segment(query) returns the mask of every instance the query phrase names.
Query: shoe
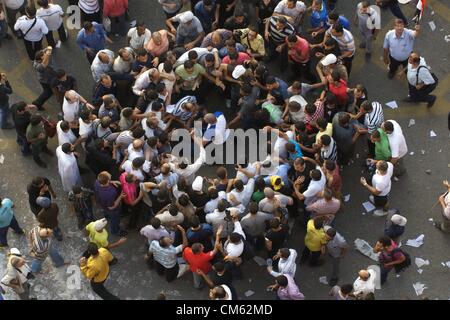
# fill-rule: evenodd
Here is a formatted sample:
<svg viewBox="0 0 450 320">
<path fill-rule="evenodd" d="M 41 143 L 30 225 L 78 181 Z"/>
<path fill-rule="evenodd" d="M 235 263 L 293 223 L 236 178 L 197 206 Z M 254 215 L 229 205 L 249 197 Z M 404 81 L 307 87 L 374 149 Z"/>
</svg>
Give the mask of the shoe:
<svg viewBox="0 0 450 320">
<path fill-rule="evenodd" d="M 395 74 L 394 72 L 390 72 L 389 70 L 388 74 L 388 78 L 390 79 L 394 79 L 392 78 L 396 75 Z"/>
<path fill-rule="evenodd" d="M 14 129 L 15 127 L 13 124 L 9 123 L 7 123 L 7 124 L 1 127 L 1 129 L 5 130 Z"/>
<path fill-rule="evenodd" d="M 408 96 L 401 101 L 409 103 L 414 102 L 412 98 L 410 98 L 412 97 L 408 95 Z"/>
<path fill-rule="evenodd" d="M 179 267 L 179 271 L 177 277 L 178 278 L 182 277 L 188 270 L 189 272 L 189 265 L 187 264 L 180 264 Z"/>
<path fill-rule="evenodd" d="M 432 100 L 427 103 L 427 108 L 431 108 L 434 104 L 437 98 L 435 95 L 430 95 L 432 98 Z"/>
<path fill-rule="evenodd" d="M 35 163 L 42 168 L 47 168 L 47 164 L 40 159 L 39 160 L 35 160 Z"/>
<path fill-rule="evenodd" d="M 50 156 L 54 156 L 54 152 L 51 150 L 47 148 L 44 148 L 42 151 L 48 155 Z"/>
<path fill-rule="evenodd" d="M 128 235 L 128 232 L 124 230 L 120 230 L 118 234 L 119 237 L 124 237 Z"/>
<path fill-rule="evenodd" d="M 401 180 L 399 178 L 394 176 L 394 178 L 393 178 L 395 182 L 399 182 Z"/>
<path fill-rule="evenodd" d="M 366 44 L 365 43 L 361 43 L 359 46 L 360 49 L 365 49 L 366 48 Z"/>
<path fill-rule="evenodd" d="M 11 35 L 7 33 L 6 33 L 4 37 L 4 38 L 8 40 L 12 40 L 13 39 Z"/>
<path fill-rule="evenodd" d="M 386 216 L 388 213 L 388 211 L 385 211 L 381 209 L 378 209 L 374 211 L 373 214 L 374 215 L 379 217 Z"/>
<path fill-rule="evenodd" d="M 376 203 L 374 201 L 374 196 L 372 195 L 369 196 L 369 200 L 372 204 Z"/>
<path fill-rule="evenodd" d="M 338 278 L 332 278 L 333 279 L 330 279 L 329 284 L 331 287 L 335 287 L 333 286 L 337 285 L 338 281 Z"/>
</svg>

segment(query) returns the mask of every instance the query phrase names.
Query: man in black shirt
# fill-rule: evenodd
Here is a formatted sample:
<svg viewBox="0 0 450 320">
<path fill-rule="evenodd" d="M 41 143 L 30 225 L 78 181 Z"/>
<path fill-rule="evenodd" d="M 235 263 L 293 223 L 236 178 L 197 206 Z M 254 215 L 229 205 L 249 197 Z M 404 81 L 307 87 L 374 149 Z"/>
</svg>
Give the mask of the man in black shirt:
<svg viewBox="0 0 450 320">
<path fill-rule="evenodd" d="M 241 11 L 236 10 L 235 14 L 231 17 L 226 20 L 224 24 L 224 28 L 229 30 L 232 31 L 239 29 L 243 29 L 248 27 L 249 23 L 248 19 L 242 11 Z"/>
<path fill-rule="evenodd" d="M 233 296 L 237 296 L 235 289 L 232 285 L 233 277 L 231 272 L 227 266 L 228 265 L 221 261 L 213 264 L 211 272 L 207 275 L 199 269 L 197 273 L 202 276 L 206 283 L 210 288 L 214 288 L 215 286 L 224 285 L 228 286 Z"/>
<path fill-rule="evenodd" d="M 31 114 L 27 109 L 29 108 L 25 102 L 21 101 L 16 103 L 11 106 L 11 113 L 12 117 L 15 127 L 17 136 L 16 140 L 21 148 L 22 155 L 26 156 L 31 154 L 30 146 L 27 140 L 26 136 L 26 132 L 27 128 L 30 123 Z"/>
<path fill-rule="evenodd" d="M 6 73 L 1 73 L 0 76 L 0 123 L 1 129 L 12 129 L 13 127 L 9 122 L 8 124 L 9 106 L 9 96 L 7 96 L 13 92 L 9 82 L 6 77 Z"/>
<path fill-rule="evenodd" d="M 60 106 L 62 106 L 65 93 L 70 90 L 78 91 L 78 88 L 76 79 L 72 76 L 68 75 L 66 71 L 59 68 L 56 72 L 56 77 L 51 81 L 50 85 L 53 92 L 57 100 L 60 104 Z"/>
<path fill-rule="evenodd" d="M 199 219 L 197 216 L 193 216 L 190 221 L 191 227 L 187 230 L 186 234 L 188 241 L 190 247 L 195 243 L 201 243 L 204 247 L 204 252 L 208 252 L 214 250 L 212 243 L 213 230 L 210 224 L 205 223 L 201 224 Z"/>
<path fill-rule="evenodd" d="M 92 170 L 95 175 L 98 175 L 100 172 L 105 171 L 110 172 L 114 176 L 118 176 L 117 172 L 114 171 L 115 160 L 113 158 L 112 154 L 112 150 L 109 146 L 107 141 L 102 139 L 97 139 L 90 142 L 86 145 L 86 158 L 85 162 L 88 167 Z"/>
<path fill-rule="evenodd" d="M 30 207 L 31 211 L 36 215 L 42 210 L 42 207 L 37 204 L 36 201 L 38 197 L 44 197 L 49 199 L 56 198 L 56 194 L 53 190 L 50 182 L 47 178 L 39 177 L 35 177 L 32 181 L 27 187 L 28 194 Z"/>
<path fill-rule="evenodd" d="M 288 237 L 288 229 L 286 225 L 282 225 L 278 218 L 273 218 L 270 222 L 270 230 L 266 234 L 265 238 L 266 242 L 266 248 L 268 252 L 268 256 L 271 258 L 275 256 L 278 252 L 278 250 L 284 247 Z M 278 259 L 273 261 L 272 265 L 274 268 L 278 268 Z"/>
</svg>

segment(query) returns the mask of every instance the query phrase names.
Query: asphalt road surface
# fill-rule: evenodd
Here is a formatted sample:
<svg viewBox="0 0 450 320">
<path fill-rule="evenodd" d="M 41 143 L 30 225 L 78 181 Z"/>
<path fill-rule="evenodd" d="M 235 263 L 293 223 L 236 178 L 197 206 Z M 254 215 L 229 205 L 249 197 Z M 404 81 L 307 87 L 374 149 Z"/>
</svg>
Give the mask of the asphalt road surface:
<svg viewBox="0 0 450 320">
<path fill-rule="evenodd" d="M 450 138 L 447 125 L 450 97 L 450 43 L 443 38 L 450 33 L 450 6 L 447 0 L 428 0 L 429 7 L 422 21 L 422 34 L 416 42 L 416 48 L 426 59 L 440 79 L 439 87 L 434 91 L 438 98 L 434 107 L 428 110 L 424 104 L 408 104 L 401 101 L 407 94 L 407 84 L 405 79 L 388 80 L 386 68 L 382 62 L 382 41 L 387 30 L 392 29 L 393 17 L 389 11 L 382 11 L 382 31 L 375 44 L 371 61 L 365 61 L 363 52 L 359 48 L 353 65 L 350 86 L 361 83 L 367 87 L 370 98 L 383 103 L 385 119 L 396 119 L 400 124 L 406 137 L 409 151 L 405 159 L 407 174 L 398 182 L 393 182 L 390 203 L 409 219 L 402 243 L 424 234 L 424 244 L 418 248 L 405 246 L 413 261 L 412 266 L 398 277 L 392 273 L 384 287 L 376 292 L 376 299 L 417 299 L 413 284 L 419 282 L 427 285 L 424 294 L 432 299 L 450 299 L 450 268 L 442 266 L 442 262 L 450 261 L 450 236 L 439 233 L 428 219 L 440 220 L 440 208 L 434 205 L 443 189 L 441 180 L 450 178 Z M 26 186 L 34 175 L 45 176 L 50 179 L 58 195 L 57 202 L 60 208 L 60 225 L 64 233 L 64 241 L 58 244 L 61 252 L 71 266 L 55 269 L 48 260 L 44 266 L 43 273 L 33 280 L 32 292 L 39 299 L 97 299 L 86 280 L 81 276 L 77 282 L 78 260 L 86 245 L 86 239 L 76 226 L 76 219 L 69 214 L 68 203 L 57 172 L 57 160 L 43 156 L 50 167 L 46 170 L 36 166 L 30 157 L 22 157 L 16 144 L 14 131 L 0 130 L 0 154 L 4 156 L 4 161 L 0 165 L 0 197 L 10 197 L 16 204 L 15 213 L 20 223 L 27 231 L 34 225 L 34 217 L 28 207 Z M 127 244 L 113 250 L 120 262 L 112 268 L 106 287 L 123 299 L 155 299 L 158 292 L 164 292 L 168 299 L 207 299 L 209 291 L 192 289 L 192 275 L 187 275 L 170 284 L 148 269 L 143 259 L 146 249 L 142 237 L 135 233 L 130 233 Z M 365 140 L 359 139 L 357 155 L 353 164 L 344 170 L 344 195 L 350 194 L 350 200 L 337 218 L 336 228 L 352 246 L 355 239 L 360 238 L 373 244 L 383 232 L 384 219 L 363 213 L 362 203 L 367 200 L 368 194 L 360 185 L 359 180 L 365 155 Z M 26 55 L 23 43 L 17 40 L 5 41 L 0 49 L 0 70 L 7 73 L 15 93 L 11 98 L 11 103 L 20 99 L 30 102 L 39 94 L 39 83 Z M 93 82 L 88 63 L 75 43 L 76 31 L 71 31 L 69 41 L 56 50 L 54 64 L 67 70 L 78 79 L 81 94 L 90 98 Z M 275 299 L 273 293 L 269 293 L 264 289 L 274 281 L 263 267 L 258 266 L 253 260 L 244 264 L 244 279 L 235 283 L 240 299 Z M 314 269 L 302 265 L 297 268 L 296 281 L 307 299 L 328 299 L 329 286 L 319 283 L 319 278 L 329 274 L 331 265 L 329 260 L 323 265 Z M 135 18 L 144 20 L 152 32 L 164 27 L 164 16 L 156 1 L 130 0 L 131 15 Z M 342 262 L 340 283 L 351 283 L 356 279 L 358 270 L 374 263 L 352 248 Z M 337 9 L 349 19 L 353 18 L 356 1 L 338 1 Z M 304 231 L 296 228 L 290 244 L 300 254 L 303 248 Z M 8 244 L 28 253 L 26 241 L 10 232 Z M 206 104 L 210 111 L 225 110 L 222 99 L 213 99 Z M 416 256 L 430 261 L 420 275 L 414 262 Z M 0 249 L 0 275 L 4 270 L 6 249 Z M 413 17 L 414 5 L 401 6 L 408 17 Z M 115 42 L 111 47 L 115 51 L 123 45 L 124 39 L 114 38 Z M 388 108 L 384 103 L 396 100 L 400 108 L 393 110 Z M 55 116 L 56 104 L 54 100 L 48 108 L 50 114 Z M 53 138 L 49 144 L 54 150 L 58 142 Z M 212 172 L 214 168 L 204 167 L 201 172 Z M 429 21 L 434 21 L 436 29 L 432 32 Z M 8 293 L 5 298 L 16 299 L 15 295 Z M 357 39 L 360 35 L 353 26 L 353 33 Z M 251 289 L 254 293 L 248 297 L 244 293 Z M 91 175 L 82 177 L 88 181 L 94 179 Z M 415 125 L 408 127 L 411 118 L 415 120 Z M 430 129 L 436 133 L 437 137 L 430 137 Z M 57 1 L 66 9 L 67 2 Z M 227 114 L 228 120 L 233 115 Z"/>
</svg>

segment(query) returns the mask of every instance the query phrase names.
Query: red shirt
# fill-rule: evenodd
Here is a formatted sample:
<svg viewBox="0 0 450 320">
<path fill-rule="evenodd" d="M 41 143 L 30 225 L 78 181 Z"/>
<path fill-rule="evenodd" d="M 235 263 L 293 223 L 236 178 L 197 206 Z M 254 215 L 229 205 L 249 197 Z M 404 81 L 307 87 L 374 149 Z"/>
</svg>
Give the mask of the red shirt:
<svg viewBox="0 0 450 320">
<path fill-rule="evenodd" d="M 222 61 L 222 63 L 226 64 L 239 65 L 243 65 L 246 60 L 251 60 L 250 56 L 247 53 L 241 52 L 238 53 L 238 58 L 237 58 L 235 63 L 232 63 L 228 54 Z"/>
<path fill-rule="evenodd" d="M 308 62 L 310 57 L 309 52 L 310 54 L 310 49 L 309 44 L 307 40 L 298 36 L 297 37 L 297 41 L 293 47 L 289 48 L 288 49 L 288 53 L 289 59 L 295 62 L 300 63 L 304 63 Z M 287 36 L 285 41 L 287 45 L 288 43 L 288 39 L 287 41 Z"/>
<path fill-rule="evenodd" d="M 104 1 L 103 12 L 103 16 L 108 17 L 117 17 L 123 15 L 126 11 L 128 7 L 128 0 L 106 0 Z"/>
<path fill-rule="evenodd" d="M 206 274 L 211 271 L 212 266 L 210 262 L 214 256 L 213 257 L 212 251 L 211 251 L 207 253 L 201 252 L 203 253 L 195 254 L 193 253 L 191 248 L 190 247 L 186 247 L 183 253 L 183 258 L 190 266 L 190 271 L 195 272 L 199 269 L 203 271 Z"/>
<path fill-rule="evenodd" d="M 337 100 L 337 104 L 340 106 L 346 106 L 348 102 L 347 85 L 346 81 L 342 79 L 341 78 L 339 87 L 336 87 L 333 83 L 329 83 L 328 90 L 335 95 Z"/>
</svg>

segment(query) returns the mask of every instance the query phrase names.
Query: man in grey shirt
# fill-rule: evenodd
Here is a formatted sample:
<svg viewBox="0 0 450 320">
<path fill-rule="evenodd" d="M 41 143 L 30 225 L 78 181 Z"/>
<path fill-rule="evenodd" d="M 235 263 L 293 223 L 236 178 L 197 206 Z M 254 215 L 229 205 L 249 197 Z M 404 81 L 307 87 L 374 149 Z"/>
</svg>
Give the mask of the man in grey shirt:
<svg viewBox="0 0 450 320">
<path fill-rule="evenodd" d="M 246 235 L 246 239 L 258 250 L 262 249 L 264 245 L 264 235 L 266 228 L 266 222 L 272 219 L 274 215 L 258 211 L 258 204 L 255 202 L 251 202 L 249 205 L 249 213 L 241 219 L 241 225 Z"/>
<path fill-rule="evenodd" d="M 328 253 L 332 258 L 332 272 L 329 283 L 331 287 L 332 286 L 336 285 L 338 281 L 339 275 L 340 260 L 345 254 L 348 248 L 348 245 L 346 241 L 334 228 L 326 226 L 324 228 L 328 241 L 326 245 Z"/>
<path fill-rule="evenodd" d="M 200 46 L 201 42 L 205 35 L 203 28 L 199 19 L 193 15 L 192 11 L 186 11 L 175 16 L 165 21 L 169 28 L 171 33 L 176 35 L 176 46 L 183 46 L 186 50 L 190 50 L 196 47 Z M 178 27 L 175 29 L 173 22 L 179 23 Z"/>
</svg>

